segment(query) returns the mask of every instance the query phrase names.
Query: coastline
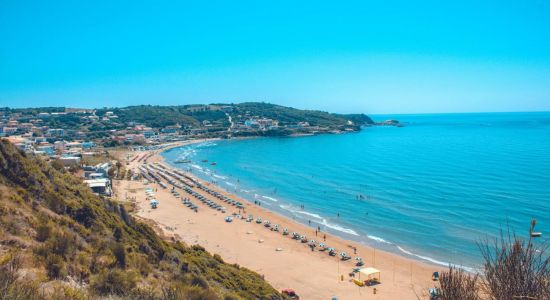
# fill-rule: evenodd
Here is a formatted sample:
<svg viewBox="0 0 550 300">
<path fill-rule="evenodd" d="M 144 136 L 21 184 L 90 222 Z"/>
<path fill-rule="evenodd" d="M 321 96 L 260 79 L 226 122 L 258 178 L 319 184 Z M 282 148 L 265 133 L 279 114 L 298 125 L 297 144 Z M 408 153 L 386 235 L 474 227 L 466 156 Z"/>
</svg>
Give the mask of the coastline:
<svg viewBox="0 0 550 300">
<path fill-rule="evenodd" d="M 316 238 L 316 229 L 293 220 L 277 212 L 268 210 L 197 177 L 201 183 L 218 192 L 243 203 L 247 212 L 243 215 L 253 214 L 255 218 L 259 216 L 292 231 L 296 231 L 322 242 L 322 235 L 326 235 L 326 244 L 337 249 L 338 253 L 344 251 L 353 256 L 362 257 L 366 267 L 376 267 L 382 272 L 381 279 L 382 283 L 373 287 L 360 288 L 350 281 L 348 275 L 355 266 L 353 260 L 345 262 L 317 250 L 312 251 L 305 245 L 279 233 L 273 232 L 253 222 L 248 223 L 243 220 L 236 220 L 231 223 L 224 222 L 225 215 L 206 206 L 199 202 L 199 212 L 195 213 L 183 205 L 167 190 L 163 190 L 156 184 L 150 184 L 157 189 L 157 198 L 161 205 L 155 210 L 151 210 L 144 196 L 143 183 L 119 181 L 115 186 L 119 193 L 123 188 L 136 190 L 137 198 L 138 215 L 158 223 L 165 233 L 181 240 L 190 245 L 199 244 L 213 254 L 218 254 L 227 262 L 240 264 L 261 274 L 277 289 L 292 288 L 306 299 L 325 299 L 335 295 L 342 299 L 360 299 L 364 294 L 377 292 L 376 299 L 417 299 L 425 296 L 429 287 L 435 286 L 430 277 L 433 272 L 444 268 L 381 250 L 325 232 L 320 232 Z M 161 153 L 171 148 L 213 140 L 188 140 L 155 152 L 148 162 L 165 162 Z M 230 206 L 227 213 L 237 212 L 236 208 Z M 193 189 L 202 194 L 209 195 L 197 189 Z M 287 270 L 280 268 L 284 265 L 288 266 Z M 274 251 L 279 247 L 283 251 Z"/>
</svg>

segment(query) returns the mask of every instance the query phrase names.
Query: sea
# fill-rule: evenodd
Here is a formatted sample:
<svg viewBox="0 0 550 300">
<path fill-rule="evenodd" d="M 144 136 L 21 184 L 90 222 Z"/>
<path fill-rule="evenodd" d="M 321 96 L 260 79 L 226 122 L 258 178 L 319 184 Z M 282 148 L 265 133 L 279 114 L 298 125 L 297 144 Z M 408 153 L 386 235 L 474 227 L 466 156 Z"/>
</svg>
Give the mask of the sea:
<svg viewBox="0 0 550 300">
<path fill-rule="evenodd" d="M 536 231 L 544 233 L 535 243 L 540 244 L 549 242 L 550 232 L 550 112 L 524 113 L 371 115 L 375 121 L 398 119 L 404 127 L 382 126 L 363 127 L 360 132 L 299 137 L 279 137 L 220 140 L 174 148 L 163 153 L 166 161 L 176 167 L 188 170 L 200 177 L 265 208 L 311 226 L 366 245 L 429 263 L 445 266 L 452 264 L 468 270 L 478 270 L 482 262 L 479 245 L 487 242 L 491 243 L 503 233 L 511 232 L 521 238 L 528 238 L 531 219 L 537 219 Z M 182 160 L 190 160 L 190 163 L 175 163 Z"/>
</svg>

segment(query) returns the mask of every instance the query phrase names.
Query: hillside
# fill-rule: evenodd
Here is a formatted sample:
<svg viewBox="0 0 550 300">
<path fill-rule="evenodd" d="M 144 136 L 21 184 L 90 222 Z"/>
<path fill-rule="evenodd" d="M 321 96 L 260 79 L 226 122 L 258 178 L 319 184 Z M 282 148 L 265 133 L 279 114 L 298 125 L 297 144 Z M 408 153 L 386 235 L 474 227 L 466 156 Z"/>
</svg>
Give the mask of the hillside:
<svg viewBox="0 0 550 300">
<path fill-rule="evenodd" d="M 131 207 L 93 195 L 77 178 L 62 170 L 57 170 L 40 159 L 21 152 L 3 139 L 0 143 L 0 294 L 3 299 L 92 299 L 108 297 L 119 299 L 283 299 L 278 293 L 256 273 L 241 267 L 224 263 L 219 256 L 212 256 L 199 246 L 188 247 L 179 242 L 171 242 L 161 239 L 151 227 L 131 216 Z"/>
<path fill-rule="evenodd" d="M 248 102 L 237 104 L 187 105 L 169 106 L 143 105 L 117 108 L 107 108 L 95 109 L 95 113 L 99 117 L 104 117 L 108 112 L 116 115 L 117 119 L 111 120 L 107 123 L 99 121 L 95 123 L 81 117 L 83 110 L 58 107 L 30 108 L 0 108 L 0 114 L 5 115 L 13 114 L 18 116 L 20 122 L 27 122 L 37 118 L 39 113 L 51 113 L 47 118 L 42 118 L 43 122 L 40 124 L 54 128 L 79 129 L 83 126 L 92 131 L 97 131 L 126 128 L 129 122 L 133 122 L 156 128 L 179 124 L 189 128 L 200 127 L 202 121 L 208 121 L 215 126 L 227 128 L 229 123 L 225 112 L 229 113 L 233 118 L 260 117 L 269 118 L 278 120 L 282 125 L 293 124 L 300 122 L 307 122 L 313 126 L 324 126 L 334 128 L 346 125 L 349 120 L 359 126 L 373 124 L 375 123 L 365 114 L 336 114 L 314 110 L 303 110 L 272 104 L 260 102 Z M 94 110 L 85 110 L 89 113 Z"/>
<path fill-rule="evenodd" d="M 307 122 L 313 126 L 321 126 L 332 127 L 345 126 L 349 120 L 355 122 L 359 126 L 363 125 L 374 124 L 374 122 L 367 116 L 363 114 L 348 115 L 342 114 L 334 114 L 326 112 L 314 110 L 302 110 L 268 103 L 248 102 L 247 103 L 235 104 L 232 115 L 244 115 L 259 116 L 278 120 L 282 125 L 293 124 L 300 122 Z"/>
</svg>

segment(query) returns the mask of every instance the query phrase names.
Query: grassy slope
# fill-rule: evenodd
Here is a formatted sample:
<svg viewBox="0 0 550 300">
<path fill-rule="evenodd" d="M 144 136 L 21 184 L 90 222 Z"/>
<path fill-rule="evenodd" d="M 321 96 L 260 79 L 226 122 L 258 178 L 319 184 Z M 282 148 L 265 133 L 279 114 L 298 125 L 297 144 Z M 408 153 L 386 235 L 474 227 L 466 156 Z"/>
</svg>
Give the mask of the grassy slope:
<svg viewBox="0 0 550 300">
<path fill-rule="evenodd" d="M 123 205 L 94 195 L 77 178 L 63 171 L 56 170 L 41 160 L 21 152 L 3 139 L 0 144 L 0 294 L 10 292 L 13 296 L 22 292 L 21 285 L 28 294 L 25 298 L 38 298 L 39 293 L 52 294 L 57 298 L 62 294 L 74 298 L 100 297 L 114 295 L 124 298 L 145 299 L 281 299 L 280 295 L 257 274 L 239 266 L 226 264 L 217 256 L 212 256 L 200 247 L 189 247 L 177 242 L 173 243 L 162 240 L 150 227 L 130 216 Z M 16 277 L 24 276 L 11 285 L 3 285 L 15 261 L 22 266 Z M 70 288 L 66 281 L 74 282 Z"/>
</svg>

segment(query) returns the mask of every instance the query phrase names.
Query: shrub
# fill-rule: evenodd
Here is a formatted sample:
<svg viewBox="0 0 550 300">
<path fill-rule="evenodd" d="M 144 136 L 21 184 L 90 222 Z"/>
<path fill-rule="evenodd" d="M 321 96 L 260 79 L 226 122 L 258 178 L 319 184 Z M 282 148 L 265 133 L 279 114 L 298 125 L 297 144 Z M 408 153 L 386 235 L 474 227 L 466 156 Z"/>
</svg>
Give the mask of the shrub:
<svg viewBox="0 0 550 300">
<path fill-rule="evenodd" d="M 116 259 L 117 263 L 117 266 L 121 268 L 126 268 L 126 252 L 123 244 L 119 243 L 115 243 L 117 244 L 114 244 L 111 250 Z"/>
<path fill-rule="evenodd" d="M 63 258 L 58 255 L 54 254 L 50 254 L 46 257 L 45 264 L 47 274 L 50 279 L 56 279 L 61 278 L 66 276 L 66 267 Z"/>
<path fill-rule="evenodd" d="M 21 262 L 18 256 L 7 255 L 9 256 L 0 258 L 0 299 L 5 300 L 28 300 L 41 299 L 39 292 L 38 285 L 32 282 L 24 281 L 20 280 L 19 275 L 19 271 L 21 267 Z"/>
<path fill-rule="evenodd" d="M 462 270 L 451 266 L 448 271 L 441 274 L 440 283 L 440 300 L 453 300 L 457 299 L 466 300 L 479 300 L 478 291 L 478 275 L 471 276 Z"/>
<path fill-rule="evenodd" d="M 71 254 L 74 249 L 74 244 L 72 235 L 70 233 L 63 231 L 57 232 L 48 240 L 48 246 L 52 253 L 59 255 L 65 258 Z"/>
<path fill-rule="evenodd" d="M 198 286 L 203 288 L 207 288 L 209 287 L 208 283 L 205 278 L 199 275 L 195 275 L 192 277 L 191 284 L 191 285 Z"/>
<path fill-rule="evenodd" d="M 99 295 L 104 296 L 114 294 L 114 295 L 123 296 L 127 294 L 136 287 L 136 275 L 132 272 L 125 272 L 118 269 L 113 269 L 111 270 L 104 270 L 92 278 L 90 286 L 93 292 L 97 293 Z"/>
<path fill-rule="evenodd" d="M 167 288 L 162 288 L 162 300 L 178 300 L 182 299 L 205 300 L 219 300 L 220 298 L 216 293 L 209 289 L 205 289 L 198 287 L 192 287 L 181 285 L 174 285 Z"/>
<path fill-rule="evenodd" d="M 225 263 L 224 262 L 222 258 L 219 254 L 214 254 L 213 257 L 215 260 L 221 263 Z"/>
<path fill-rule="evenodd" d="M 51 231 L 51 225 L 47 223 L 43 224 L 40 224 L 36 229 L 36 240 L 40 242 L 44 242 L 45 241 L 50 237 Z"/>
<path fill-rule="evenodd" d="M 486 294 L 490 295 L 491 299 L 499 300 L 526 299 L 550 299 L 550 257 L 546 252 L 548 245 L 546 244 L 535 245 L 532 236 L 526 242 L 508 230 L 507 234 L 501 233 L 501 237 L 492 244 L 488 241 L 479 246 L 484 260 L 484 276 L 483 287 Z M 529 233 L 533 232 L 536 221 L 533 219 Z"/>
</svg>

